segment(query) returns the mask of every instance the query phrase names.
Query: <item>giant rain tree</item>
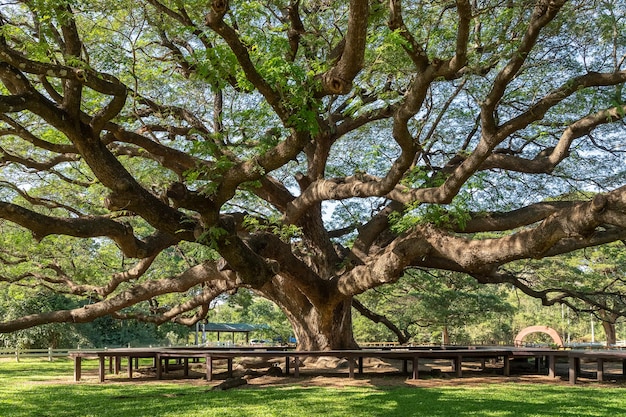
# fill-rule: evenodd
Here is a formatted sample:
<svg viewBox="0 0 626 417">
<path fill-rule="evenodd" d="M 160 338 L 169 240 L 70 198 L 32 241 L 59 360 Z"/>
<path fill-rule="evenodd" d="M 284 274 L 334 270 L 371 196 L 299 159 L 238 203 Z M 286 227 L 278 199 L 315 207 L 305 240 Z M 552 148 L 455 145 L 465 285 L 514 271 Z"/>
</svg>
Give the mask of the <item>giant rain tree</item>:
<svg viewBox="0 0 626 417">
<path fill-rule="evenodd" d="M 2 286 L 44 287 L 89 301 L 77 309 L 36 312 L 0 323 L 1 333 L 54 322 L 86 322 L 101 316 L 192 324 L 206 316 L 211 299 L 245 287 L 279 305 L 291 323 L 301 349 L 354 348 L 351 326 L 352 297 L 376 287 L 398 281 L 409 268 L 435 268 L 468 274 L 482 283 L 508 282 L 550 303 L 552 292 L 535 293 L 506 266 L 519 259 L 542 258 L 626 238 L 626 190 L 623 166 L 626 6 L 622 0 L 590 1 L 545 0 L 509 2 L 486 0 L 427 1 L 377 0 L 287 0 L 265 1 L 94 0 L 7 0 L 0 2 L 0 215 L 4 228 L 19 227 L 31 232 L 34 243 L 2 247 Z M 92 267 L 103 266 L 94 276 L 81 272 L 56 239 L 72 246 L 91 241 Z M 65 258 L 26 256 L 36 245 L 51 244 Z M 593 198 L 568 200 L 551 198 L 581 189 L 595 193 Z M 119 263 L 101 262 L 97 255 L 115 243 Z M 159 269 L 171 255 L 179 257 L 178 268 Z"/>
</svg>

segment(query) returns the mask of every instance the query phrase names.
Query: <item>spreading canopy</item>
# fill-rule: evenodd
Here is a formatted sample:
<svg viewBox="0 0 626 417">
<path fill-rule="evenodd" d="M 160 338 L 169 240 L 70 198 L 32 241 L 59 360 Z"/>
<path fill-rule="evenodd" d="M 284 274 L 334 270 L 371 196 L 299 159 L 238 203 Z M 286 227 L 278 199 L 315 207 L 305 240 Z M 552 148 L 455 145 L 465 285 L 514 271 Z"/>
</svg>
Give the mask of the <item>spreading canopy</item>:
<svg viewBox="0 0 626 417">
<path fill-rule="evenodd" d="M 160 322 L 192 323 L 206 316 L 211 301 L 219 295 L 245 286 L 283 308 L 303 348 L 353 347 L 349 314 L 353 296 L 400 279 L 409 268 L 432 268 L 466 273 L 483 283 L 510 283 L 548 303 L 560 296 L 559 287 L 537 292 L 518 277 L 510 264 L 527 258 L 543 258 L 626 238 L 626 194 L 623 84 L 626 80 L 626 5 L 622 0 L 590 1 L 545 0 L 510 2 L 483 0 L 429 1 L 373 0 L 179 1 L 175 0 L 57 1 L 3 1 L 0 11 L 0 215 L 4 243 L 0 251 L 2 288 L 46 288 L 84 299 L 83 308 L 37 312 L 0 323 L 0 331 L 6 332 L 51 322 L 85 322 L 104 315 Z"/>
</svg>

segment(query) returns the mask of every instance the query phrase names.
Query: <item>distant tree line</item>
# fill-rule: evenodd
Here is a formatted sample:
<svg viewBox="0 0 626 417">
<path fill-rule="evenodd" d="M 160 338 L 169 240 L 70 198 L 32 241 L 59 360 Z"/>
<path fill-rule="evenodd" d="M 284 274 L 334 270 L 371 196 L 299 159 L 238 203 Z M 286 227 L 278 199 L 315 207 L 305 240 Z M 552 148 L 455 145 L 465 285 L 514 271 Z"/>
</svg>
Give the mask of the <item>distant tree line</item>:
<svg viewBox="0 0 626 417">
<path fill-rule="evenodd" d="M 172 323 L 168 323 L 158 326 L 154 324 L 130 320 L 117 320 L 109 316 L 105 316 L 88 323 L 55 323 L 8 333 L 0 334 L 0 347 L 6 347 L 27 349 L 56 348 L 91 348 L 133 346 L 164 345 L 186 342 L 189 331 L 189 327 Z M 0 315 L 7 318 L 25 315 L 62 308 L 76 308 L 81 306 L 73 300 L 61 294 L 47 291 L 40 291 L 33 296 L 13 298 L 7 294 L 0 294 Z"/>
</svg>

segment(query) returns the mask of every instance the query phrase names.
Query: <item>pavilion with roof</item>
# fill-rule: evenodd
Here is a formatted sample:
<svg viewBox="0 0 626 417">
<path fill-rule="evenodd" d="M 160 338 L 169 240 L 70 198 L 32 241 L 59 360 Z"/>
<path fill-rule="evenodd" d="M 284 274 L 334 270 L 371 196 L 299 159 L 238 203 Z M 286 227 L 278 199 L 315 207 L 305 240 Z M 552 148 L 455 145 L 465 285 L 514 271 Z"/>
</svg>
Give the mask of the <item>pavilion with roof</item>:
<svg viewBox="0 0 626 417">
<path fill-rule="evenodd" d="M 258 330 L 266 329 L 269 327 L 266 325 L 261 325 L 245 323 L 215 323 L 209 322 L 201 325 L 203 333 L 206 332 L 217 333 L 217 341 L 220 342 L 221 334 L 224 333 L 231 333 L 233 342 L 235 339 L 235 333 L 245 333 L 245 343 L 248 344 L 250 340 L 249 336 L 251 332 Z"/>
</svg>

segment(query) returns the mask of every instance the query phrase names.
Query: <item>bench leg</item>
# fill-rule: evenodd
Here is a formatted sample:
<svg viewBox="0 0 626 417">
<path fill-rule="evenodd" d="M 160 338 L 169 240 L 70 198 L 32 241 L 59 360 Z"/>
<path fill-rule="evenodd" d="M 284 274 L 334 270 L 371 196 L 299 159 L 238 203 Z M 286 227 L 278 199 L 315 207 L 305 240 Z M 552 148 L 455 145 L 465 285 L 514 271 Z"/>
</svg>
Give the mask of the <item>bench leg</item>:
<svg viewBox="0 0 626 417">
<path fill-rule="evenodd" d="M 205 359 L 206 363 L 206 377 L 207 381 L 212 381 L 212 358 L 211 356 L 207 356 Z"/>
<path fill-rule="evenodd" d="M 162 379 L 163 369 L 162 361 L 161 357 L 157 355 L 157 356 L 155 360 L 156 368 L 157 379 Z"/>
<path fill-rule="evenodd" d="M 418 357 L 414 357 L 412 360 L 412 379 L 417 380 L 419 376 L 419 359 Z"/>
<path fill-rule="evenodd" d="M 80 381 L 81 377 L 82 365 L 82 359 L 79 355 L 74 358 L 74 381 L 76 382 Z"/>
<path fill-rule="evenodd" d="M 555 378 L 556 376 L 556 357 L 554 356 L 548 356 L 548 376 L 552 378 Z"/>
<path fill-rule="evenodd" d="M 105 376 L 105 358 L 104 356 L 100 356 L 99 359 L 99 380 L 100 382 L 104 382 Z"/>
<path fill-rule="evenodd" d="M 132 379 L 133 373 L 133 358 L 129 356 L 128 359 L 128 378 L 131 379 Z"/>
<path fill-rule="evenodd" d="M 571 357 L 569 359 L 569 383 L 572 385 L 576 384 L 577 374 L 577 373 L 579 366 L 579 362 L 580 362 L 579 358 Z"/>
<path fill-rule="evenodd" d="M 299 357 L 295 356 L 297 357 L 294 357 L 294 377 L 298 378 L 299 376 Z"/>
<path fill-rule="evenodd" d="M 598 358 L 597 361 L 597 380 L 599 381 L 603 381 L 604 379 L 604 359 L 600 358 Z"/>
<path fill-rule="evenodd" d="M 510 359 L 508 355 L 504 355 L 503 360 L 503 364 L 504 368 L 503 370 L 504 376 L 510 376 Z"/>
</svg>

